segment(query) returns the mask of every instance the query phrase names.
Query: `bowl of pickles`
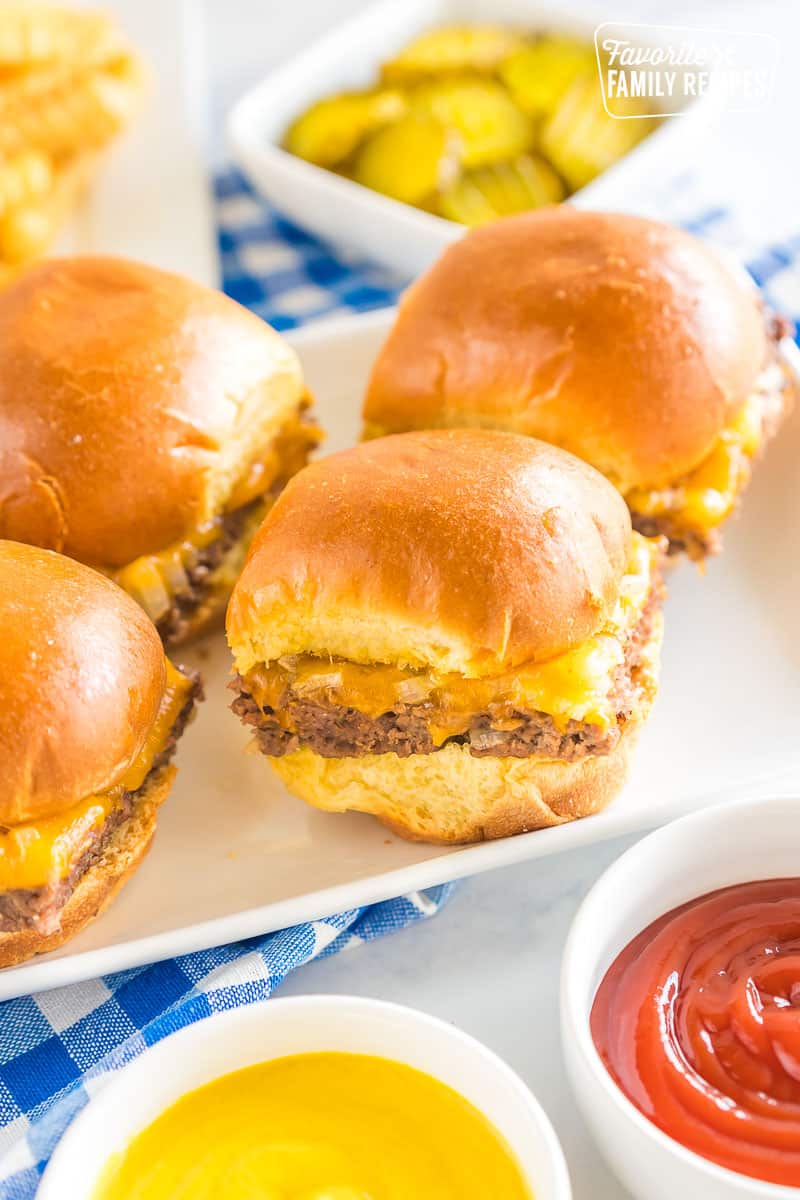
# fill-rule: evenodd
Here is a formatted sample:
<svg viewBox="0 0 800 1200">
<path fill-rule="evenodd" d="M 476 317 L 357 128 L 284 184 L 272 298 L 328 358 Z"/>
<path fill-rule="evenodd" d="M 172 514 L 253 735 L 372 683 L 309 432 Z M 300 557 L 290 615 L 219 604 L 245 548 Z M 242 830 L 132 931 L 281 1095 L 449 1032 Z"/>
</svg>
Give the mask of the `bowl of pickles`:
<svg viewBox="0 0 800 1200">
<path fill-rule="evenodd" d="M 593 21 L 575 9 L 501 0 L 468 3 L 457 0 L 384 0 L 325 38 L 272 75 L 239 102 L 231 117 L 230 131 L 235 153 L 254 184 L 291 218 L 321 236 L 356 247 L 408 275 L 422 269 L 467 228 L 568 199 L 601 207 L 629 207 L 637 182 L 653 176 L 653 147 L 664 159 L 675 136 L 687 134 L 687 121 L 663 121 L 653 99 L 635 98 L 616 103 L 613 118 L 604 107 Z"/>
</svg>

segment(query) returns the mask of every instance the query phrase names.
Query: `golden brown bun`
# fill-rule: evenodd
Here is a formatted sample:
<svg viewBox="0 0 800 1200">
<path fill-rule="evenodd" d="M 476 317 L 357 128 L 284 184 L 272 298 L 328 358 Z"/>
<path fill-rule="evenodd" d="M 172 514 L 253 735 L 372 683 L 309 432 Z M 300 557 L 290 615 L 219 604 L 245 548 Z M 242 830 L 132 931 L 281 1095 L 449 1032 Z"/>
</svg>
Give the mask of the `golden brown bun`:
<svg viewBox="0 0 800 1200">
<path fill-rule="evenodd" d="M 305 748 L 269 762 L 290 791 L 315 807 L 334 812 L 353 810 L 374 814 L 397 834 L 410 840 L 438 843 L 472 842 L 504 837 L 564 823 L 599 811 L 616 795 L 626 780 L 629 757 L 639 731 L 639 720 L 631 720 L 611 754 L 591 757 L 572 763 L 540 758 L 473 757 L 466 746 L 450 743 L 435 753 L 402 758 L 392 753 L 354 758 L 324 758 Z"/>
<path fill-rule="evenodd" d="M 0 293 L 0 536 L 56 549 L 93 565 L 118 566 L 165 547 L 223 508 L 236 482 L 299 404 L 304 389 L 296 353 L 268 325 L 224 295 L 183 278 L 138 263 L 106 257 L 79 257 L 36 264 Z"/>
<path fill-rule="evenodd" d="M 362 444 L 309 465 L 288 484 L 256 536 L 229 605 L 226 630 L 239 673 L 246 674 L 254 665 L 294 653 L 330 655 L 362 663 L 382 662 L 460 672 L 467 676 L 490 675 L 523 662 L 547 659 L 584 640 L 596 630 L 616 600 L 629 553 L 632 525 L 623 499 L 599 473 L 569 454 L 532 439 L 484 429 L 405 434 Z"/>
<path fill-rule="evenodd" d="M 90 794 L 106 790 L 117 781 L 139 753 L 157 717 L 166 686 L 165 654 L 156 630 L 139 606 L 111 581 L 83 565 L 49 551 L 0 540 L 0 792 L 0 824 L 9 825 L 63 811 Z"/>
<path fill-rule="evenodd" d="M 366 436 L 409 429 L 464 425 L 511 429 L 560 445 L 592 463 L 622 488 L 664 485 L 698 465 L 750 392 L 767 355 L 764 326 L 755 296 L 700 241 L 673 227 L 632 216 L 584 212 L 566 205 L 508 218 L 471 232 L 452 246 L 405 294 L 394 326 L 373 368 L 364 408 Z"/>
<path fill-rule="evenodd" d="M 157 809 L 168 795 L 175 773 L 175 767 L 168 767 L 159 773 L 138 799 L 130 818 L 115 831 L 100 860 L 86 872 L 62 911 L 60 928 L 49 934 L 41 934 L 33 928 L 0 934 L 0 967 L 12 966 L 39 954 L 54 950 L 74 937 L 112 902 L 118 892 L 136 870 L 149 850 L 155 830 Z"/>
</svg>

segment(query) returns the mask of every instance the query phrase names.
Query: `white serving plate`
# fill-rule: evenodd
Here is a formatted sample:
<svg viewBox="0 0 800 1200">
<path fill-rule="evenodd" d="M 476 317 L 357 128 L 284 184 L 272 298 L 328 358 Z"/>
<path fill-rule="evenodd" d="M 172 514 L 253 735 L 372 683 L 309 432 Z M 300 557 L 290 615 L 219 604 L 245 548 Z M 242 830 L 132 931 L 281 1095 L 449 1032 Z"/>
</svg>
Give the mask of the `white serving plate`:
<svg viewBox="0 0 800 1200">
<path fill-rule="evenodd" d="M 183 658 L 202 668 L 208 698 L 180 744 L 178 781 L 164 809 L 151 855 L 108 912 L 65 947 L 22 966 L 0 971 L 0 999 L 247 937 L 489 869 L 550 854 L 658 824 L 710 802 L 797 786 L 800 770 L 797 716 L 800 711 L 800 569 L 796 543 L 800 520 L 800 414 L 798 410 L 757 471 L 740 517 L 728 527 L 726 553 L 702 574 L 685 565 L 671 581 L 661 695 L 641 739 L 629 785 L 604 813 L 572 824 L 471 847 L 444 848 L 403 842 L 367 815 L 318 813 L 287 793 L 259 754 L 247 754 L 248 732 L 228 710 L 229 656 L 221 634 Z M 327 452 L 349 445 L 358 437 L 360 405 L 368 370 L 395 314 L 386 312 L 329 320 L 292 335 L 329 436 Z"/>
<path fill-rule="evenodd" d="M 212 285 L 218 283 L 219 273 L 209 181 L 201 150 L 207 116 L 203 110 L 207 93 L 201 18 L 192 0 L 164 4 L 159 0 L 107 0 L 104 7 L 110 10 L 146 64 L 149 74 L 147 93 L 141 110 L 127 132 L 110 148 L 98 174 L 76 214 L 60 238 L 57 249 L 61 253 L 109 253 L 138 259 Z M 80 0 L 87 7 L 97 0 Z"/>
<path fill-rule="evenodd" d="M 589 0 L 581 0 L 566 7 L 549 0 L 382 0 L 315 43 L 249 91 L 232 110 L 228 128 L 234 155 L 255 186 L 285 214 L 322 237 L 354 248 L 410 277 L 426 268 L 448 243 L 463 235 L 465 227 L 378 194 L 287 153 L 279 146 L 290 122 L 316 100 L 340 91 L 367 86 L 376 80 L 378 66 L 424 28 L 447 23 L 486 22 L 575 33 L 591 40 L 597 25 L 608 18 Z M 686 103 L 679 116 L 667 120 L 638 146 L 586 188 L 574 194 L 570 201 L 582 207 L 636 211 L 638 202 L 660 178 L 684 169 L 716 122 L 720 112 L 720 98 L 710 93 L 704 98 Z M 658 27 L 647 27 L 647 40 L 659 37 Z"/>
</svg>

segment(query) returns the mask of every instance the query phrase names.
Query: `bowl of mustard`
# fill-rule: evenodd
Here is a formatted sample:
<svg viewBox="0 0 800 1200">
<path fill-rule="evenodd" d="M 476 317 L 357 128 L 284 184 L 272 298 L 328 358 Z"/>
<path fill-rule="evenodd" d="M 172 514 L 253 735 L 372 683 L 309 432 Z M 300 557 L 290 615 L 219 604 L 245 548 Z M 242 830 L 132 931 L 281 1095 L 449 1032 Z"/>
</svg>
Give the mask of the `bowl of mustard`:
<svg viewBox="0 0 800 1200">
<path fill-rule="evenodd" d="M 272 1000 L 209 1018 L 156 1044 L 112 1078 L 75 1120 L 56 1149 L 40 1185 L 38 1200 L 286 1200 L 483 1200 L 570 1200 L 571 1192 L 564 1157 L 548 1118 L 521 1079 L 488 1049 L 458 1029 L 414 1010 L 363 998 L 316 996 Z"/>
</svg>

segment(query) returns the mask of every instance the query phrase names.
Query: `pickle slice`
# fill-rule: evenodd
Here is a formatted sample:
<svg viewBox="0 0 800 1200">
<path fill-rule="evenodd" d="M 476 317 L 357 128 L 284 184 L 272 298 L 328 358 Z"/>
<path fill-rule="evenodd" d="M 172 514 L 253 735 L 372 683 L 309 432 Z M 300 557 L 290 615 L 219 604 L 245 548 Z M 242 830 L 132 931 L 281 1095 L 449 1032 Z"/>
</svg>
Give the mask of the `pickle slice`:
<svg viewBox="0 0 800 1200">
<path fill-rule="evenodd" d="M 384 81 L 403 85 L 445 74 L 492 73 L 502 60 L 524 45 L 523 39 L 513 30 L 490 26 L 448 26 L 430 30 L 420 35 L 381 69 Z"/>
<path fill-rule="evenodd" d="M 538 155 L 523 155 L 513 161 L 469 172 L 442 195 L 437 209 L 441 216 L 471 226 L 479 225 L 506 216 L 526 211 L 561 201 L 564 197 L 564 185 L 550 165 Z"/>
<path fill-rule="evenodd" d="M 458 136 L 431 117 L 408 116 L 372 135 L 361 149 L 355 163 L 353 177 L 361 184 L 398 200 L 415 205 L 423 204 L 434 193 L 450 185 L 458 175 L 460 146 Z"/>
<path fill-rule="evenodd" d="M 514 100 L 521 110 L 532 116 L 546 115 L 554 111 L 565 94 L 576 79 L 586 76 L 597 77 L 595 52 L 592 44 L 571 37 L 547 35 L 514 53 L 500 65 L 499 74 Z"/>
<path fill-rule="evenodd" d="M 574 81 L 557 109 L 547 120 L 541 132 L 540 147 L 573 191 L 584 186 L 627 153 L 652 130 L 652 122 L 641 120 L 621 120 L 610 117 L 604 109 L 599 83 L 596 78 L 588 77 Z M 615 100 L 615 109 L 627 115 L 647 114 L 650 110 L 647 105 L 637 100 L 630 100 L 624 104 Z"/>
<path fill-rule="evenodd" d="M 452 128 L 459 134 L 462 145 L 462 164 L 469 169 L 513 158 L 527 150 L 533 142 L 534 130 L 530 119 L 516 106 L 502 86 L 494 81 L 477 79 L 450 81 L 422 85 L 411 96 L 412 111 L 425 113 L 436 118 L 442 125 Z"/>
<path fill-rule="evenodd" d="M 318 101 L 292 123 L 285 137 L 285 148 L 297 156 L 323 167 L 335 167 L 347 160 L 357 149 L 366 136 L 383 125 L 401 117 L 406 110 L 406 101 L 401 92 L 393 89 L 381 89 L 369 92 L 343 94 Z"/>
</svg>

